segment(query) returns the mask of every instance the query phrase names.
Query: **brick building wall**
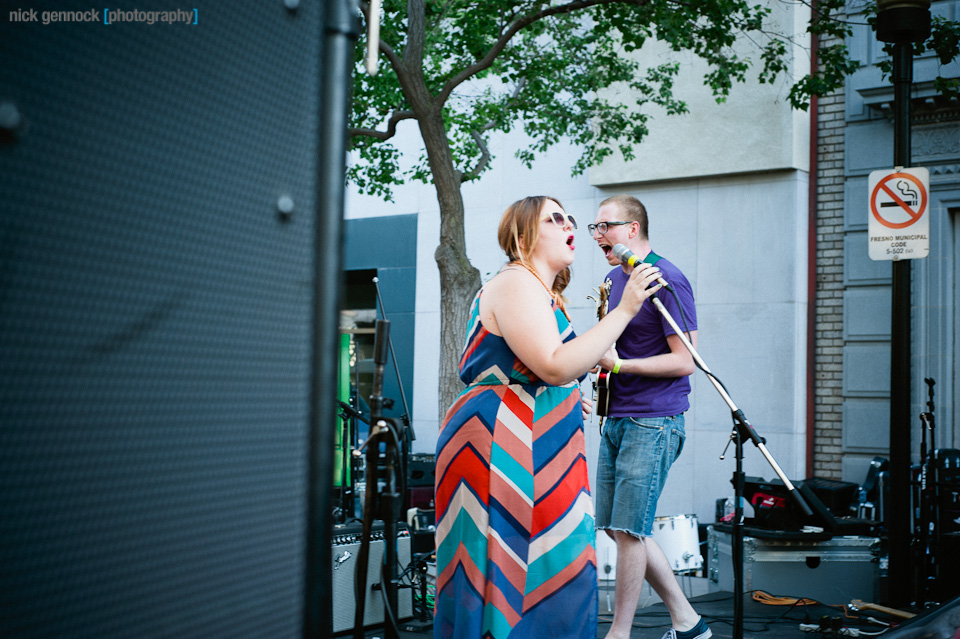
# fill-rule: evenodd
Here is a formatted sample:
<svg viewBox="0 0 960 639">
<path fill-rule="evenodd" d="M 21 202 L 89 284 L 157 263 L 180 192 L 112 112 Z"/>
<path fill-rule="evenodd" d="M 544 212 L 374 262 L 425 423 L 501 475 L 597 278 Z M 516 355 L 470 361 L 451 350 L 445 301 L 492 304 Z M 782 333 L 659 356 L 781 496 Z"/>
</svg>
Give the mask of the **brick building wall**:
<svg viewBox="0 0 960 639">
<path fill-rule="evenodd" d="M 843 89 L 819 98 L 817 124 L 816 216 L 817 220 L 816 253 L 814 419 L 814 441 L 813 464 L 814 474 L 820 477 L 841 479 L 842 404 L 843 299 L 844 181 L 844 154 L 845 104 Z"/>
</svg>

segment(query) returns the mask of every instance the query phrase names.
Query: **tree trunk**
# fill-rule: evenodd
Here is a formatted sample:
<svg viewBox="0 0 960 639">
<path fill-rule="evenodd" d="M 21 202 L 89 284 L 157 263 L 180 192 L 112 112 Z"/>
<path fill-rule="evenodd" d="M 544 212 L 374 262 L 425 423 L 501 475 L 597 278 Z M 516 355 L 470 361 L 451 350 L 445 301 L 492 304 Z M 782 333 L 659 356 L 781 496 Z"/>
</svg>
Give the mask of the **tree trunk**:
<svg viewBox="0 0 960 639">
<path fill-rule="evenodd" d="M 459 378 L 458 361 L 465 339 L 470 302 L 481 284 L 479 271 L 471 265 L 466 255 L 464 221 L 464 206 L 460 189 L 462 174 L 455 166 L 445 125 L 443 111 L 445 99 L 436 99 L 430 92 L 422 74 L 423 54 L 426 37 L 425 1 L 421 0 L 408 0 L 408 41 L 403 56 L 403 63 L 396 67 L 398 80 L 416 116 L 436 189 L 440 213 L 440 243 L 435 253 L 440 275 L 441 296 L 440 323 L 440 353 L 438 387 L 438 418 L 441 424 L 445 413 L 464 386 Z"/>
<path fill-rule="evenodd" d="M 464 208 L 461 190 L 461 174 L 454 166 L 442 115 L 438 110 L 429 117 L 419 118 L 419 124 L 430 164 L 440 210 L 440 243 L 435 252 L 435 258 L 439 269 L 441 286 L 439 379 L 438 384 L 438 418 L 441 424 L 446 411 L 463 388 L 458 369 L 459 358 L 464 344 L 470 303 L 481 285 L 480 273 L 469 261 L 466 254 L 464 224 Z"/>
<path fill-rule="evenodd" d="M 465 339 L 470 303 L 481 284 L 479 271 L 469 263 L 465 254 L 441 242 L 434 255 L 440 271 L 441 284 L 441 314 L 439 380 L 438 386 L 439 394 L 438 416 L 441 422 L 446 411 L 464 387 L 459 377 L 458 363 Z"/>
</svg>

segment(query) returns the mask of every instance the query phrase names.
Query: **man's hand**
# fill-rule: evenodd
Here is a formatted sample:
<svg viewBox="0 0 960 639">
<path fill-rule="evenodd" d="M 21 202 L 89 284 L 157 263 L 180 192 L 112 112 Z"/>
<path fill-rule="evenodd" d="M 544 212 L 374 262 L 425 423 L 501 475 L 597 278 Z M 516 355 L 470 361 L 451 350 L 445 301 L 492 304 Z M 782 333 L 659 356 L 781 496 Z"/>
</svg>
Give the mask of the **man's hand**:
<svg viewBox="0 0 960 639">
<path fill-rule="evenodd" d="M 599 363 L 599 366 L 607 370 L 612 370 L 619 355 L 616 350 L 615 346 L 611 346 L 601 359 Z"/>
</svg>

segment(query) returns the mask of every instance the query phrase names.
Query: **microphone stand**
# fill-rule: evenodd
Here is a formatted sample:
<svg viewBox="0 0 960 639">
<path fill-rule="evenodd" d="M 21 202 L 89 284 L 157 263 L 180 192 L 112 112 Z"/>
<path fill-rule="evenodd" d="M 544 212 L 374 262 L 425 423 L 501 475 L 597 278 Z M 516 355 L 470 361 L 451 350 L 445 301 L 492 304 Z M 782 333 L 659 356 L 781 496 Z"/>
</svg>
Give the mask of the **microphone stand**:
<svg viewBox="0 0 960 639">
<path fill-rule="evenodd" d="M 408 406 L 397 359 L 394 350 L 392 339 L 388 334 L 387 344 L 389 348 L 399 389 L 400 397 L 403 408 L 403 413 L 400 418 L 403 428 L 400 432 L 401 460 L 401 485 L 400 489 L 403 512 L 410 505 L 407 499 L 407 493 L 406 476 L 408 460 L 410 454 L 411 442 L 416 440 L 416 435 L 410 420 L 410 411 Z M 387 322 L 387 313 L 382 298 L 379 286 L 379 278 L 375 277 L 371 280 L 374 284 L 381 314 Z"/>
<path fill-rule="evenodd" d="M 743 513 L 742 502 L 744 490 L 745 476 L 743 470 L 743 442 L 746 438 L 753 442 L 781 480 L 796 503 L 807 516 L 812 516 L 812 511 L 766 448 L 764 439 L 758 435 L 743 413 L 736 405 L 723 386 L 714 376 L 686 336 L 657 296 L 653 295 L 650 299 L 672 328 L 690 353 L 698 367 L 705 373 L 732 412 L 734 427 L 730 438 L 735 444 L 736 467 L 733 479 L 735 494 L 735 507 L 732 540 L 732 559 L 734 578 L 734 612 L 733 639 L 743 639 Z"/>
<path fill-rule="evenodd" d="M 400 419 L 403 425 L 400 437 L 400 442 L 402 454 L 401 496 L 403 512 L 410 506 L 406 482 L 406 471 L 410 452 L 411 442 L 416 440 L 416 435 L 410 419 L 410 411 L 408 406 L 398 363 L 391 338 L 388 343 L 398 385 L 403 411 Z M 422 630 L 426 630 L 432 627 L 432 620 L 427 620 L 426 601 L 426 576 L 427 568 L 425 558 L 413 557 L 411 561 L 420 574 L 421 586 L 421 606 L 419 623 L 415 624 Z M 375 276 L 372 280 L 375 286 L 376 294 L 382 316 L 386 319 L 387 315 L 379 287 L 379 278 Z"/>
<path fill-rule="evenodd" d="M 382 392 L 390 324 L 389 320 L 376 320 L 374 354 L 375 369 L 370 404 L 370 432 L 364 446 L 366 450 L 366 480 L 367 484 L 363 523 L 362 544 L 357 566 L 361 572 L 359 582 L 362 586 L 355 611 L 354 639 L 363 639 L 365 581 L 369 540 L 372 527 L 373 511 L 384 523 L 384 552 L 380 575 L 381 592 L 384 599 L 384 636 L 388 639 L 397 639 L 399 635 L 398 620 L 397 528 L 399 493 L 397 487 L 395 460 L 399 458 L 400 450 L 397 424 L 395 420 L 383 417 L 384 399 Z M 378 468 L 381 437 L 385 442 L 384 463 L 384 491 L 377 495 L 379 475 Z"/>
<path fill-rule="evenodd" d="M 342 401 L 338 401 L 338 405 L 343 413 L 343 417 L 355 419 L 366 424 L 368 423 L 361 412 L 351 406 L 347 403 Z"/>
<path fill-rule="evenodd" d="M 390 354 L 393 361 L 395 373 L 399 388 L 404 413 L 400 416 L 405 428 L 405 435 L 409 435 L 403 439 L 409 448 L 409 442 L 417 439 L 409 417 L 410 413 L 405 394 L 397 360 L 393 347 L 392 338 L 388 338 Z M 375 286 L 376 293 L 382 315 L 385 320 L 387 319 L 387 314 L 384 306 L 379 287 L 379 278 L 375 276 L 372 280 Z"/>
<path fill-rule="evenodd" d="M 370 403 L 371 413 L 371 421 L 380 434 L 385 434 L 385 488 L 381 495 L 379 514 L 384 524 L 384 564 L 381 571 L 381 585 L 385 599 L 385 619 L 384 634 L 387 639 L 398 639 L 398 629 L 396 624 L 398 611 L 397 538 L 398 501 L 400 495 L 397 489 L 395 461 L 400 452 L 396 422 L 383 417 L 384 399 L 382 395 L 383 373 L 387 358 L 386 347 L 390 342 L 389 337 L 390 321 L 385 319 L 376 321 L 376 328 L 374 352 L 375 370 L 375 381 Z"/>
</svg>

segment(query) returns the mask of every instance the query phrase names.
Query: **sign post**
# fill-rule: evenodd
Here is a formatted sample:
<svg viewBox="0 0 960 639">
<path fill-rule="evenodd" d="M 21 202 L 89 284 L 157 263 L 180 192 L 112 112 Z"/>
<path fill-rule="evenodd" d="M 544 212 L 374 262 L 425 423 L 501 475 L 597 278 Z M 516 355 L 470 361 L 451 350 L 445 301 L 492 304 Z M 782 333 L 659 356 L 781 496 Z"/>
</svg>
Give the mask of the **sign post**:
<svg viewBox="0 0 960 639">
<path fill-rule="evenodd" d="M 898 167 L 892 170 L 873 171 L 869 177 L 868 252 L 870 259 L 877 261 L 888 260 L 894 261 L 925 258 L 929 253 L 929 171 L 925 168 L 904 168 Z"/>
<path fill-rule="evenodd" d="M 890 480 L 889 507 L 884 510 L 892 515 L 885 517 L 889 539 L 888 600 L 895 606 L 909 603 L 917 580 L 910 554 L 910 525 L 911 437 L 910 433 L 911 379 L 911 259 L 899 259 L 892 262 L 891 297 L 891 347 L 890 404 Z M 877 40 L 894 45 L 891 76 L 894 96 L 894 115 L 893 166 L 906 167 L 911 164 L 911 126 L 910 103 L 913 78 L 913 43 L 926 41 L 931 32 L 930 0 L 877 0 Z"/>
</svg>

